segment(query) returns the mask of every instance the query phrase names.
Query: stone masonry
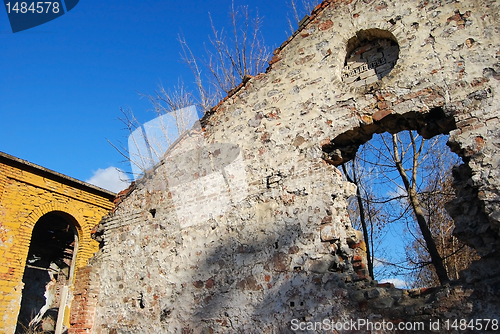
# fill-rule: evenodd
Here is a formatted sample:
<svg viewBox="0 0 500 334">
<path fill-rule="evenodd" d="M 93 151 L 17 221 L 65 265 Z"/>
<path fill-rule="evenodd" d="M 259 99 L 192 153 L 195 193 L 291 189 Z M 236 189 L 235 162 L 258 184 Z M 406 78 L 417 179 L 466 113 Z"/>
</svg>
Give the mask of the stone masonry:
<svg viewBox="0 0 500 334">
<path fill-rule="evenodd" d="M 419 321 L 426 325 L 420 332 L 452 332 L 452 328 L 433 331 L 432 321 L 499 318 L 500 256 L 499 154 L 500 56 L 500 4 L 495 1 L 409 0 L 328 0 L 317 7 L 294 34 L 277 49 L 266 72 L 246 79 L 200 121 L 200 127 L 184 135 L 169 149 L 161 163 L 120 196 L 116 211 L 101 221 L 94 237 L 102 246 L 87 268 L 86 277 L 76 289 L 86 295 L 79 304 L 89 320 L 73 317 L 71 333 L 292 333 L 294 322 L 348 321 L 357 319 L 402 324 L 406 321 Z M 359 146 L 369 140 L 374 133 L 415 129 L 426 138 L 442 133 L 450 134 L 449 147 L 465 161 L 453 172 L 458 196 L 448 208 L 456 223 L 456 234 L 476 249 L 482 258 L 463 273 L 461 280 L 442 287 L 407 291 L 380 284 L 367 278 L 364 247 L 360 233 L 352 228 L 346 211 L 347 199 L 355 193 L 355 187 L 344 180 L 337 166 L 351 159 Z M 363 328 L 342 332 L 370 332 Z M 321 332 L 305 328 L 302 332 Z"/>
</svg>

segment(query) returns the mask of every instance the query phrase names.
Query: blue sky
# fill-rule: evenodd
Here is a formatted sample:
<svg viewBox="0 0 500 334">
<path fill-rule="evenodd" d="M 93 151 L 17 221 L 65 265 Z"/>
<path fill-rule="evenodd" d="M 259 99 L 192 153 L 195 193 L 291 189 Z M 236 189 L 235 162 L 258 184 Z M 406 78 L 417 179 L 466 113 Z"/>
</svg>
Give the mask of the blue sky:
<svg viewBox="0 0 500 334">
<path fill-rule="evenodd" d="M 42 25 L 17 33 L 12 33 L 5 8 L 0 8 L 0 113 L 2 117 L 0 124 L 0 151 L 4 152 L 67 175 L 85 181 L 112 166 L 130 172 L 130 166 L 109 143 L 126 143 L 127 133 L 118 119 L 121 115 L 120 108 L 132 109 L 139 121 L 143 123 L 156 117 L 148 101 L 139 97 L 138 92 L 152 94 L 160 82 L 167 89 L 176 86 L 180 77 L 188 86 L 193 80 L 189 70 L 180 60 L 180 46 L 177 40 L 179 33 L 183 34 L 195 54 L 201 54 L 210 32 L 209 12 L 218 28 L 227 25 L 231 0 L 180 1 L 80 0 L 77 6 L 65 15 Z M 290 11 L 287 0 L 264 1 L 260 0 L 250 1 L 234 0 L 235 7 L 245 5 L 263 19 L 262 33 L 271 50 L 280 45 L 289 35 L 287 16 Z M 100 185 L 116 191 L 122 186 L 109 181 L 107 186 L 101 176 Z M 109 170 L 104 178 L 112 178 L 113 171 Z"/>
</svg>

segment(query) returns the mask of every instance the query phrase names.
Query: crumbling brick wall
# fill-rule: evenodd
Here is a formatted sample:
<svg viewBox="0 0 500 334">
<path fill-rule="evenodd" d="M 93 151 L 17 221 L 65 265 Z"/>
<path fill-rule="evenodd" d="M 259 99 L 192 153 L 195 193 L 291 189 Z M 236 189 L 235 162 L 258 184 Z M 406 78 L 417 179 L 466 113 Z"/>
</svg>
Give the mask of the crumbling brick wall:
<svg viewBox="0 0 500 334">
<path fill-rule="evenodd" d="M 91 230 L 99 220 L 112 209 L 114 194 L 93 186 L 0 152 L 0 333 L 6 333 L 10 334 L 15 332 L 21 305 L 24 287 L 23 278 L 34 227 L 44 215 L 56 212 L 64 216 L 76 229 L 79 241 L 75 257 L 74 270 L 77 274 L 79 269 L 86 266 L 88 261 L 98 249 L 98 243 L 91 238 Z M 55 295 L 58 295 L 62 281 L 71 287 L 73 283 L 73 277 L 67 283 L 61 274 Z M 70 298 L 68 302 L 67 316 L 69 317 Z M 64 325 L 69 325 L 69 321 L 65 318 Z M 38 310 L 30 316 L 36 317 Z"/>
<path fill-rule="evenodd" d="M 273 333 L 290 332 L 292 320 L 319 321 L 326 319 L 341 321 L 359 318 L 397 321 L 410 320 L 427 321 L 450 318 L 489 318 L 497 316 L 499 235 L 498 175 L 499 123 L 500 36 L 498 31 L 499 5 L 494 1 L 359 1 L 326 1 L 316 8 L 295 34 L 276 50 L 267 72 L 247 79 L 201 120 L 202 131 L 189 132 L 170 148 L 161 164 L 139 181 L 113 214 L 102 221 L 97 237 L 103 246 L 92 264 L 100 287 L 93 333 Z M 414 128 L 427 138 L 440 133 L 450 133 L 450 147 L 466 161 L 455 173 L 458 197 L 449 209 L 457 224 L 457 235 L 477 249 L 482 258 L 465 273 L 463 282 L 427 290 L 403 291 L 372 281 L 366 276 L 364 246 L 359 233 L 352 229 L 346 210 L 347 198 L 355 193 L 354 185 L 344 181 L 336 165 L 350 159 L 358 146 L 369 140 L 374 132 L 397 131 Z"/>
</svg>

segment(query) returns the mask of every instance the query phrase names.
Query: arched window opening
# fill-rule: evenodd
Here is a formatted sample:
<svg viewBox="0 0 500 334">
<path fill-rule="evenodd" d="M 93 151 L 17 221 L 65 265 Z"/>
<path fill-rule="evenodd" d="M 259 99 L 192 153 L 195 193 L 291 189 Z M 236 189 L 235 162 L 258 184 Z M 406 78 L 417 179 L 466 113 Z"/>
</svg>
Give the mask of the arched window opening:
<svg viewBox="0 0 500 334">
<path fill-rule="evenodd" d="M 476 253 L 450 236 L 455 224 L 439 227 L 433 226 L 435 218 L 446 213 L 444 206 L 432 206 L 434 200 L 444 204 L 451 200 L 452 206 L 447 205 L 448 210 L 455 220 L 462 215 L 460 196 L 474 194 L 474 190 L 469 188 L 467 180 L 452 179 L 451 175 L 462 174 L 467 167 L 467 158 L 463 158 L 463 164 L 451 171 L 452 165 L 459 162 L 459 158 L 451 153 L 449 147 L 455 152 L 462 155 L 462 150 L 456 147 L 456 143 L 448 143 L 446 134 L 457 127 L 453 117 L 446 114 L 442 108 L 434 108 L 424 113 L 390 114 L 377 121 L 347 131 L 334 138 L 329 144 L 323 145 L 324 159 L 335 166 L 341 166 L 348 181 L 359 183 L 363 172 L 365 185 L 358 186 L 357 205 L 369 204 L 364 212 L 365 226 L 360 226 L 367 244 L 368 268 L 373 278 L 380 279 L 381 275 L 372 275 L 385 264 L 391 266 L 390 274 L 394 277 L 394 273 L 399 271 L 402 276 L 400 287 L 437 285 L 458 277 L 460 269 L 468 267 L 469 263 L 477 259 Z M 382 247 L 382 240 L 377 240 L 370 234 L 377 232 L 386 237 L 385 226 L 391 229 L 395 237 L 387 243 L 393 245 L 405 234 L 414 238 L 401 244 L 399 260 L 386 258 L 377 254 L 377 247 Z M 458 266 L 458 260 L 453 259 L 452 253 L 457 253 L 464 249 L 470 254 L 470 259 Z M 439 251 L 440 247 L 446 241 L 458 247 L 450 253 Z M 439 283 L 426 278 L 435 275 L 427 271 L 431 265 L 436 269 L 435 262 L 440 269 L 436 271 Z M 415 176 L 412 169 L 414 153 L 418 153 L 417 170 Z M 398 220 L 404 224 L 401 229 L 392 229 L 396 225 L 387 223 Z M 367 163 L 362 169 L 357 169 L 350 161 Z M 426 227 L 428 219 L 432 220 L 428 231 L 420 227 Z M 418 278 L 408 283 L 409 273 Z M 480 221 L 486 220 L 483 214 L 474 218 Z M 448 230 L 446 235 L 435 232 L 444 229 Z M 358 208 L 351 210 L 358 211 L 360 221 L 363 217 Z M 460 192 L 456 197 L 453 193 L 453 188 Z M 378 176 L 384 176 L 385 182 L 379 181 Z M 457 263 L 450 270 L 449 262 Z M 383 209 L 381 205 L 392 206 L 388 209 Z M 370 231 L 368 224 L 372 224 L 374 231 Z M 431 184 L 437 189 L 431 192 Z M 446 161 L 451 161 L 449 165 L 442 164 Z M 466 240 L 458 233 L 459 239 Z M 398 168 L 397 159 L 401 160 Z M 395 187 L 386 187 L 391 184 Z M 460 230 L 461 225 L 455 230 Z"/>
<path fill-rule="evenodd" d="M 16 333 L 26 333 L 26 329 L 47 332 L 55 332 L 58 324 L 63 319 L 58 319 L 60 305 L 65 303 L 67 287 L 72 284 L 73 268 L 78 240 L 76 229 L 72 221 L 72 217 L 62 212 L 50 212 L 41 217 L 36 224 L 33 230 L 23 278 L 24 287 L 22 296 L 21 305 Z"/>
<path fill-rule="evenodd" d="M 360 147 L 352 160 L 342 166 L 344 174 L 348 180 L 355 183 L 358 188 L 357 197 L 351 199 L 350 214 L 354 227 L 363 230 L 370 253 L 369 265 L 374 278 L 382 282 L 391 282 L 400 287 L 412 288 L 441 285 L 444 281 L 459 279 L 459 272 L 469 266 L 471 262 L 479 258 L 474 250 L 453 236 L 454 222 L 445 209 L 446 204 L 456 196 L 452 184 L 452 169 L 461 163 L 461 159 L 446 146 L 448 135 L 438 135 L 428 139 L 424 138 L 415 131 L 406 130 L 395 134 L 385 133 L 377 134 L 369 141 Z"/>
</svg>

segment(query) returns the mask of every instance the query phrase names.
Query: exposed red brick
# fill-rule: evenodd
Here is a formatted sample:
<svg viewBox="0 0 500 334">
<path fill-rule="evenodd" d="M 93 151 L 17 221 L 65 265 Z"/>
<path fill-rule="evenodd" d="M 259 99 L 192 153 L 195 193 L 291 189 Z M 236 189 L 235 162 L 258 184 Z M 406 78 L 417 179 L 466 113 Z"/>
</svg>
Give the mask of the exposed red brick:
<svg viewBox="0 0 500 334">
<path fill-rule="evenodd" d="M 362 262 L 355 262 L 357 263 L 353 263 L 353 268 L 356 270 L 363 269 L 367 266 Z"/>
<path fill-rule="evenodd" d="M 281 272 L 287 271 L 288 267 L 287 262 L 287 255 L 283 253 L 279 252 L 274 254 L 270 262 L 270 264 L 273 266 L 269 269 L 272 269 L 276 271 Z"/>
<path fill-rule="evenodd" d="M 250 275 L 243 280 L 237 283 L 236 286 L 241 289 L 244 290 L 246 290 L 257 291 L 262 289 L 262 286 L 258 284 L 254 276 L 252 275 Z"/>
<path fill-rule="evenodd" d="M 489 81 L 488 79 L 484 77 L 479 77 L 481 78 L 474 78 L 471 83 L 472 88 L 473 87 L 476 87 L 482 85 L 484 83 Z"/>
<path fill-rule="evenodd" d="M 485 143 L 484 139 L 480 136 L 477 136 L 475 139 L 477 150 L 479 152 L 483 150 Z"/>
<path fill-rule="evenodd" d="M 322 219 L 321 223 L 323 224 L 327 223 L 332 222 L 332 216 L 326 216 Z"/>
<path fill-rule="evenodd" d="M 383 101 L 378 102 L 377 107 L 380 109 L 386 109 L 388 106 L 387 102 L 385 100 Z"/>
<path fill-rule="evenodd" d="M 281 57 L 278 55 L 274 55 L 270 61 L 269 60 L 269 65 L 271 65 L 279 61 L 280 59 L 281 61 Z"/>
<path fill-rule="evenodd" d="M 388 115 L 392 113 L 392 110 L 386 109 L 382 109 L 384 110 L 378 110 L 374 113 L 372 117 L 374 121 L 379 121 Z"/>
<path fill-rule="evenodd" d="M 360 241 L 360 242 L 349 245 L 351 249 L 365 249 L 366 246 L 364 241 Z"/>
<path fill-rule="evenodd" d="M 204 286 L 204 282 L 200 280 L 193 282 L 193 285 L 197 288 L 202 288 Z"/>
<path fill-rule="evenodd" d="M 330 29 L 333 25 L 333 22 L 330 20 L 328 20 L 324 22 L 319 25 L 319 30 L 324 30 L 322 31 Z"/>
<path fill-rule="evenodd" d="M 211 278 L 209 279 L 205 282 L 205 288 L 209 289 L 213 288 L 214 284 L 214 280 Z"/>
<path fill-rule="evenodd" d="M 299 65 L 303 65 L 308 62 L 312 60 L 315 56 L 315 54 L 312 54 L 308 55 L 295 61 L 296 64 Z"/>
<path fill-rule="evenodd" d="M 359 262 L 363 260 L 362 256 L 358 255 L 354 255 L 352 261 L 355 262 Z"/>
</svg>

